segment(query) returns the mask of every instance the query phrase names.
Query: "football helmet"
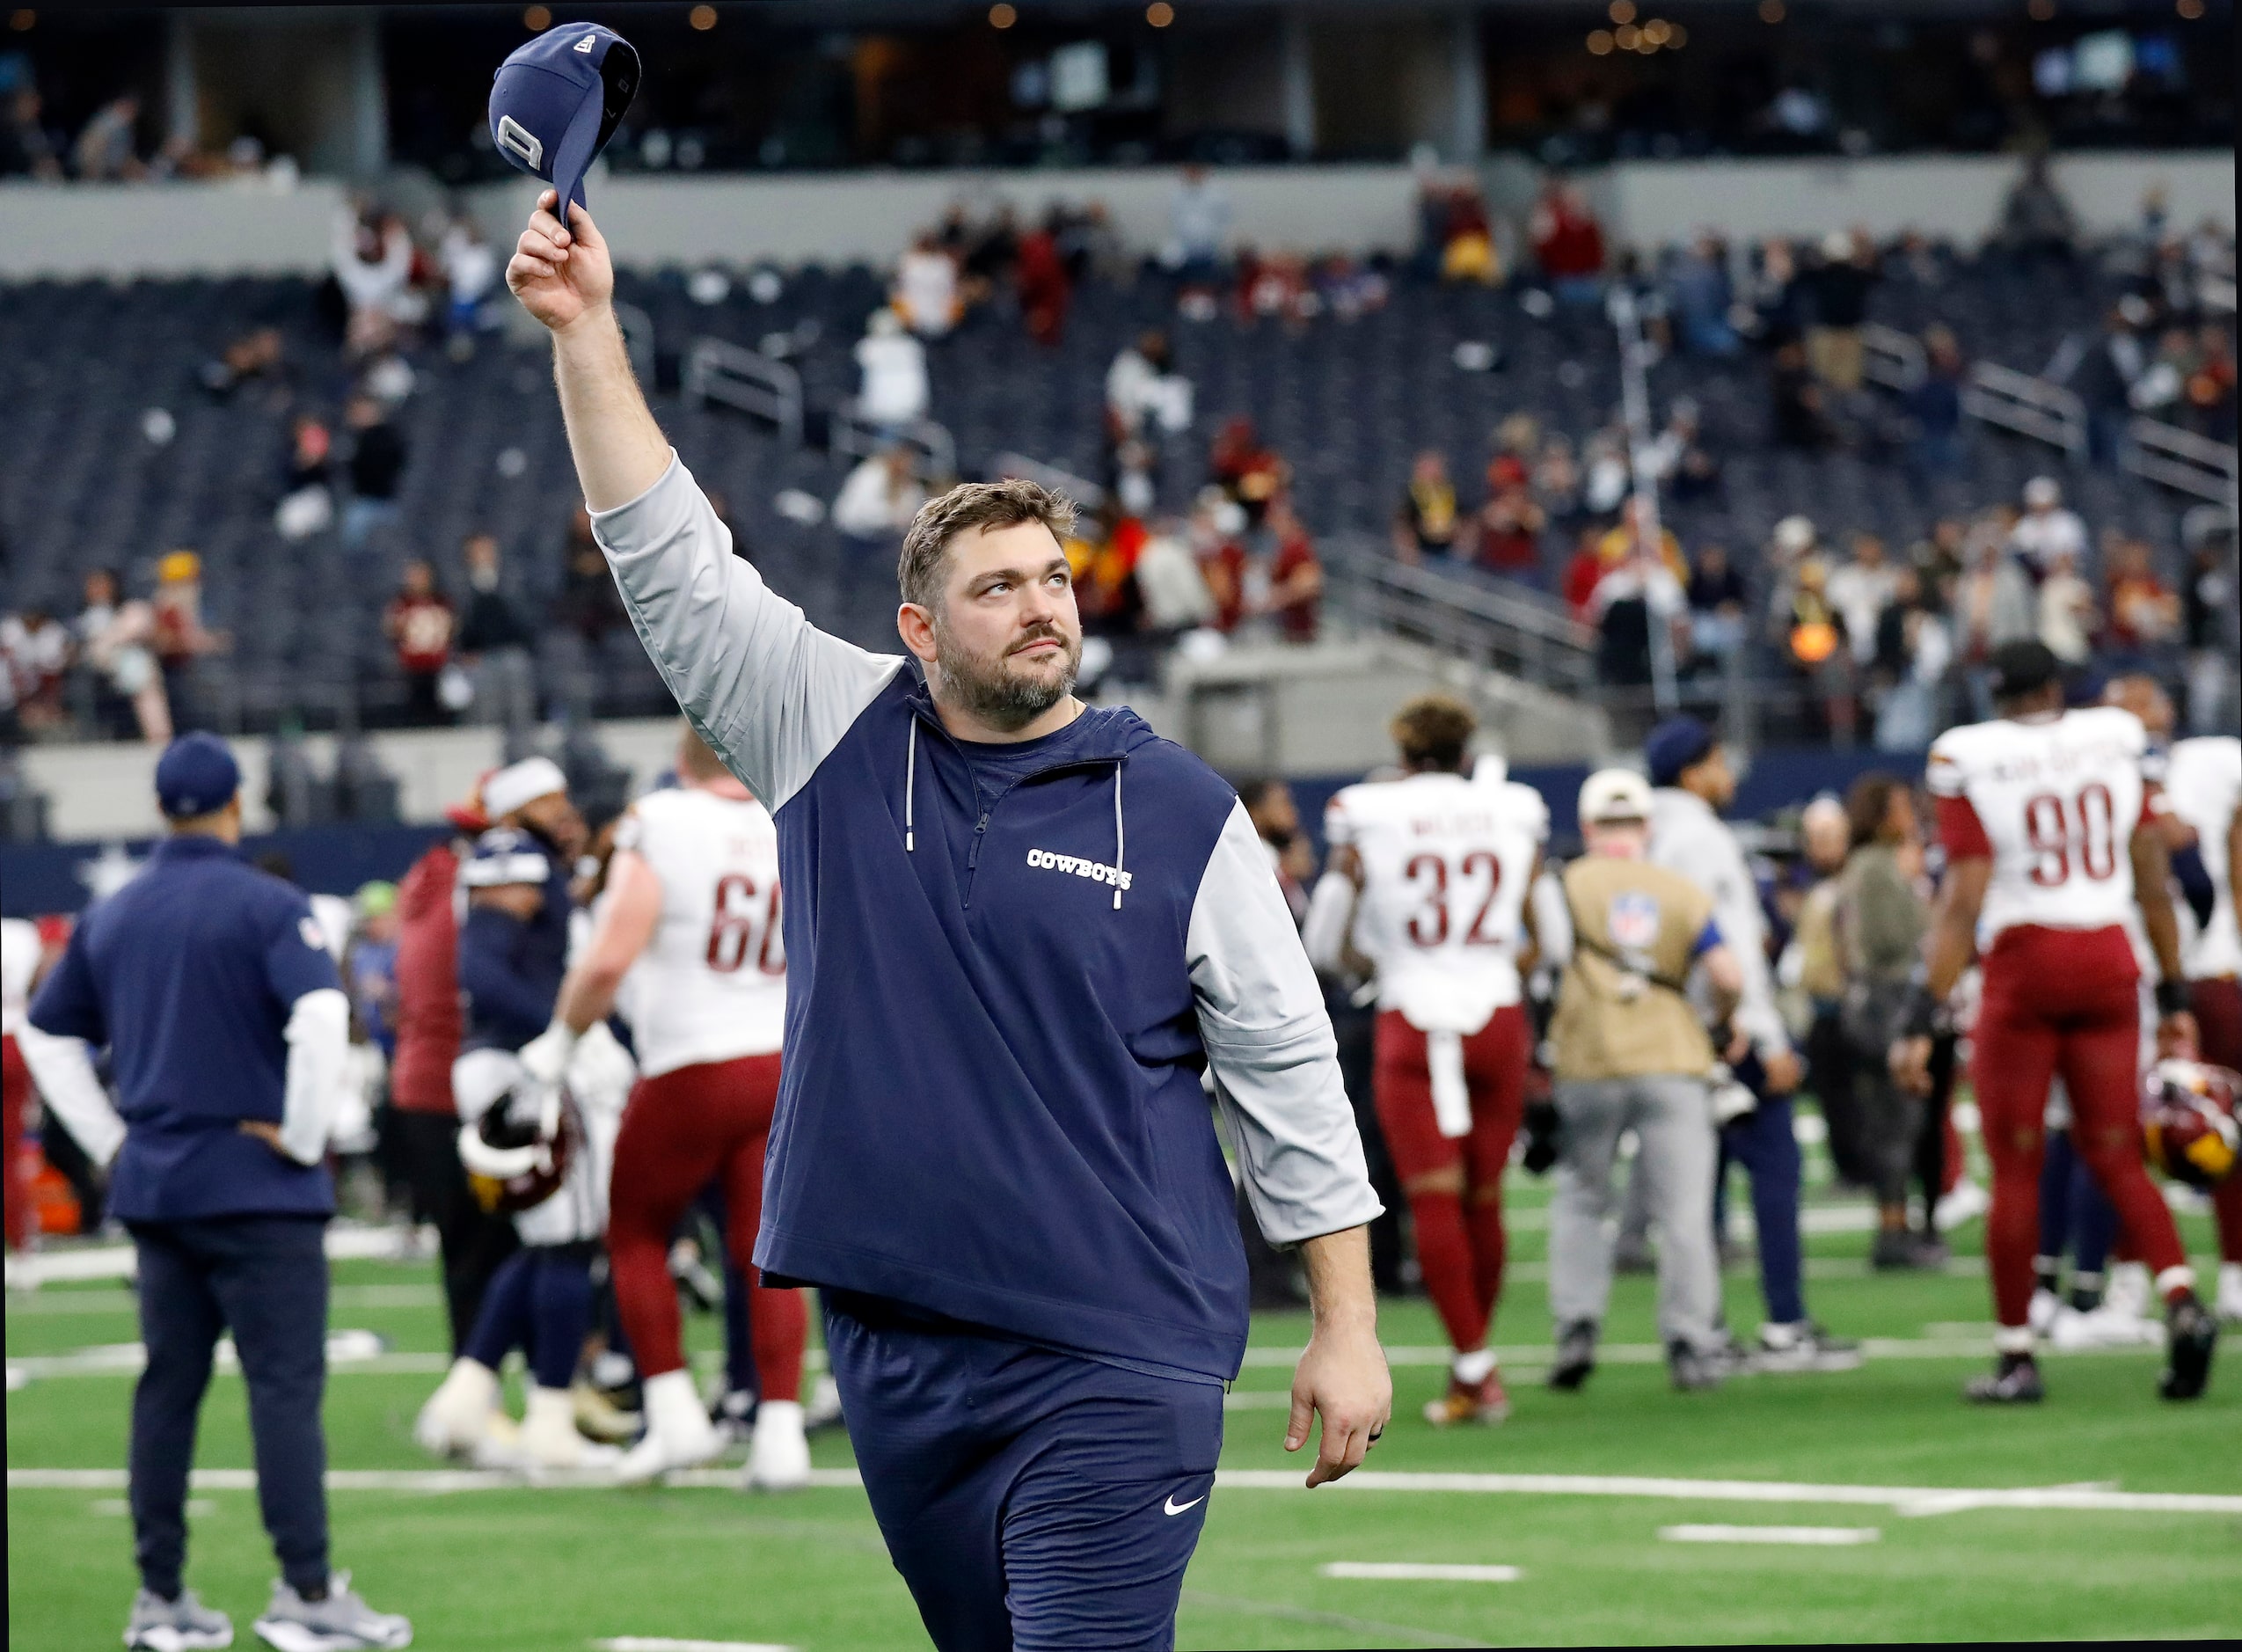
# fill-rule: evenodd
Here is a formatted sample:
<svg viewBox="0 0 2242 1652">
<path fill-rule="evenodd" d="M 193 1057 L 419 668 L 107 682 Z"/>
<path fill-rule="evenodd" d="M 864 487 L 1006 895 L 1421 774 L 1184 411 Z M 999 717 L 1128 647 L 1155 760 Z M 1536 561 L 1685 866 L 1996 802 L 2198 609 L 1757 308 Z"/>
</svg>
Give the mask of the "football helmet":
<svg viewBox="0 0 2242 1652">
<path fill-rule="evenodd" d="M 494 1214 L 515 1214 L 539 1205 L 559 1190 L 581 1141 L 582 1126 L 573 1098 L 565 1086 L 542 1085 L 525 1080 L 492 1104 L 476 1122 L 462 1129 L 457 1145 L 471 1192 L 483 1210 Z"/>
<path fill-rule="evenodd" d="M 2236 1118 L 2237 1099 L 2242 1096 L 2242 1078 L 2230 1070 L 2192 1061 L 2173 1059 L 2158 1062 L 2144 1083 L 2141 1124 L 2149 1160 L 2171 1176 L 2199 1189 L 2209 1189 L 2234 1173 L 2242 1153 L 2242 1129 Z"/>
</svg>

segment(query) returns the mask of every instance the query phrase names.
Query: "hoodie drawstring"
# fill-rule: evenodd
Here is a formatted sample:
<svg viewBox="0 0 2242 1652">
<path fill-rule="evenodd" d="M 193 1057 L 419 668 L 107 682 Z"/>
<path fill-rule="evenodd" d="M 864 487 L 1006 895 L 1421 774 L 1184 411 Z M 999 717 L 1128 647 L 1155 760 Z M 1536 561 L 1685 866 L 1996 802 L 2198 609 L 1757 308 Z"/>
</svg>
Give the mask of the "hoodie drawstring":
<svg viewBox="0 0 2242 1652">
<path fill-rule="evenodd" d="M 1113 909 L 1117 911 L 1121 908 L 1123 885 L 1126 880 L 1125 868 L 1125 835 L 1122 809 L 1122 759 L 1115 759 L 1114 786 L 1116 837 L 1116 852 Z"/>
<path fill-rule="evenodd" d="M 1116 843 L 1114 885 L 1113 910 L 1121 910 L 1122 887 L 1126 881 L 1125 834 L 1122 792 L 1122 769 L 1125 759 L 1114 760 L 1114 793 Z M 915 781 L 918 723 L 913 718 L 908 735 L 905 805 L 905 844 L 907 852 L 915 852 Z"/>
</svg>

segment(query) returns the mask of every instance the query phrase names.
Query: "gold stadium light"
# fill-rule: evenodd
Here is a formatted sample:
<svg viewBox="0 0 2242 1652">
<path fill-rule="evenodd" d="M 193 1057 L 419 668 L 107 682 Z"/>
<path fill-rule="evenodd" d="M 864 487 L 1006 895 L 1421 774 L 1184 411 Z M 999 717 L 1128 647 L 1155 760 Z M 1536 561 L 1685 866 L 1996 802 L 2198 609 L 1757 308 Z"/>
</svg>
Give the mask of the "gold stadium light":
<svg viewBox="0 0 2242 1652">
<path fill-rule="evenodd" d="M 2027 14 L 2034 21 L 2045 22 L 2052 19 L 2056 13 L 2054 0 L 2029 0 L 2027 6 Z"/>
<path fill-rule="evenodd" d="M 2206 13 L 2203 0 L 2177 0 L 2176 10 L 2179 16 L 2184 19 L 2193 21 L 2200 18 Z"/>
<path fill-rule="evenodd" d="M 1175 15 L 1173 7 L 1164 0 L 1154 0 L 1154 4 L 1148 6 L 1145 14 L 1145 19 L 1149 26 L 1157 29 L 1165 28 L 1173 22 Z"/>
<path fill-rule="evenodd" d="M 1784 0 L 1761 0 L 1756 12 L 1763 22 L 1771 26 L 1782 23 L 1786 14 Z"/>
<path fill-rule="evenodd" d="M 1637 10 L 1632 0 L 1613 0 L 1607 11 L 1610 20 L 1615 25 L 1624 25 L 1632 23 L 1637 14 Z"/>
<path fill-rule="evenodd" d="M 1667 43 L 1670 49 L 1679 50 L 1687 44 L 1688 32 L 1683 25 L 1676 23 L 1670 26 L 1669 37 Z"/>
<path fill-rule="evenodd" d="M 525 28 L 533 33 L 542 33 L 551 26 L 552 19 L 551 11 L 543 4 L 534 4 L 528 7 L 522 14 L 522 22 Z"/>
<path fill-rule="evenodd" d="M 13 32 L 21 33 L 28 32 L 35 26 L 38 15 L 34 10 L 26 8 L 16 10 L 10 14 L 9 26 Z M 2201 15 L 2199 7 L 2196 15 Z"/>
<path fill-rule="evenodd" d="M 1618 48 L 1624 51 L 1635 51 L 1641 40 L 1641 32 L 1632 25 L 1625 25 L 1613 32 L 1613 39 Z"/>
<path fill-rule="evenodd" d="M 991 26 L 999 30 L 1008 29 L 1013 26 L 1018 18 L 1018 12 L 1011 4 L 1003 3 L 993 5 L 988 14 L 988 19 Z"/>
<path fill-rule="evenodd" d="M 705 32 L 713 29 L 718 20 L 718 15 L 714 6 L 707 4 L 695 5 L 689 13 L 688 19 L 690 26 L 697 31 Z"/>
<path fill-rule="evenodd" d="M 1642 26 L 1642 36 L 1654 48 L 1666 46 L 1669 43 L 1672 33 L 1672 26 L 1663 18 L 1653 18 Z"/>
<path fill-rule="evenodd" d="M 1587 48 L 1591 55 L 1600 56 L 1606 55 L 1612 52 L 1615 44 L 1613 35 L 1610 31 L 1599 29 L 1589 33 L 1586 40 Z"/>
</svg>

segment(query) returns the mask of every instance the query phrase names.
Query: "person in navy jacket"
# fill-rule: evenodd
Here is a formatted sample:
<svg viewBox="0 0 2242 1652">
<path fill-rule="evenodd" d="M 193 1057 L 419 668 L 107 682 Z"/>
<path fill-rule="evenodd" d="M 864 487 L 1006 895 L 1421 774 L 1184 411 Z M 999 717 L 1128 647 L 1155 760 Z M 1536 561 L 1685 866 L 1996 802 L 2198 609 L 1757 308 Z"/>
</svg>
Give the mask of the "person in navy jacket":
<svg viewBox="0 0 2242 1652">
<path fill-rule="evenodd" d="M 731 552 L 730 535 L 664 439 L 632 377 L 612 311 L 612 267 L 589 215 L 572 207 L 569 230 L 542 208 L 516 246 L 508 283 L 554 338 L 560 399 L 587 502 L 635 627 L 694 727 L 773 813 L 779 836 L 790 988 L 784 1063 L 755 1260 L 772 1282 L 822 1286 L 828 1349 L 863 1478 L 890 1551 L 938 1647 L 1165 1647 L 1214 1479 L 1224 1385 L 1241 1368 L 1248 1327 L 1247 1272 L 1204 1074 L 1264 1234 L 1302 1251 L 1316 1322 L 1294 1384 L 1287 1448 L 1299 1449 L 1323 1417 L 1313 1487 L 1355 1467 L 1391 1414 L 1391 1383 L 1377 1338 L 1364 1224 L 1378 1214 L 1319 989 L 1248 814 L 1226 782 L 1125 710 L 1091 708 L 1072 696 L 1082 631 L 1060 534 L 1071 506 L 1028 482 L 964 485 L 926 506 L 903 543 L 898 627 L 909 655 L 873 654 L 818 631 Z"/>
<path fill-rule="evenodd" d="M 282 1571 L 258 1632 L 276 1647 L 405 1647 L 412 1637 L 406 1619 L 373 1612 L 330 1568 L 321 1414 L 329 1283 L 322 1236 L 335 1200 L 325 1159 L 332 1107 L 346 1058 L 349 1005 L 305 895 L 240 858 L 239 768 L 223 742 L 201 732 L 174 740 L 156 764 L 156 792 L 172 830 L 139 875 L 85 915 L 29 1010 L 39 1030 L 108 1049 L 125 1130 L 110 1180 L 110 1210 L 134 1235 L 146 1366 L 134 1393 L 130 1444 L 130 1502 L 142 1584 L 126 1633 L 127 1646 L 178 1649 L 230 1645 L 231 1623 L 183 1587 L 186 1500 L 199 1412 L 221 1333 L 230 1332 L 247 1386 L 261 1509 Z"/>
</svg>

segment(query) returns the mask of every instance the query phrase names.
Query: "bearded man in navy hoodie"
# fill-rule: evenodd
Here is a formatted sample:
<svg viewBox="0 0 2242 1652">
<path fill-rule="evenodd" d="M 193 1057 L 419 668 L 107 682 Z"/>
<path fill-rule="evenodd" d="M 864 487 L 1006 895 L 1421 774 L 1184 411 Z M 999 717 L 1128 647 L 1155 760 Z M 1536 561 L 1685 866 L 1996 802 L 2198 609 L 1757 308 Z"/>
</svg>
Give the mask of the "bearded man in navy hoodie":
<svg viewBox="0 0 2242 1652">
<path fill-rule="evenodd" d="M 821 1287 L 828 1349 L 876 1518 L 939 1648 L 1169 1647 L 1183 1573 L 1201 1528 L 1221 1442 L 1223 1388 L 1240 1369 L 1248 1328 L 1246 1269 L 1204 1073 L 1263 1232 L 1303 1254 L 1315 1324 L 1295 1378 L 1286 1445 L 1299 1450 L 1323 1418 L 1311 1488 L 1355 1467 L 1391 1414 L 1391 1382 L 1377 1338 L 1364 1224 L 1377 1213 L 1318 988 L 1247 813 L 1220 777 L 1125 710 L 1089 708 L 1071 695 L 1082 632 L 1060 534 L 1071 520 L 1065 501 L 1019 481 L 958 486 L 922 510 L 902 550 L 901 655 L 873 654 L 820 632 L 762 583 L 664 438 L 633 379 L 611 306 L 612 264 L 590 216 L 572 202 L 564 229 L 548 192 L 508 264 L 509 287 L 553 336 L 559 396 L 585 498 L 634 625 L 691 722 L 773 813 L 779 834 L 790 986 L 784 1063 L 755 1259 L 770 1282 Z"/>
</svg>

